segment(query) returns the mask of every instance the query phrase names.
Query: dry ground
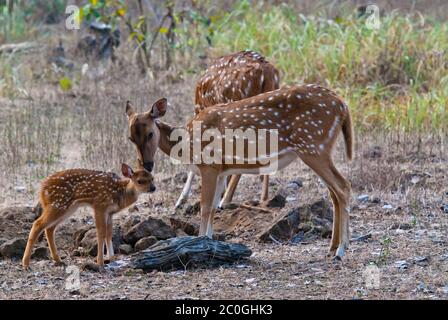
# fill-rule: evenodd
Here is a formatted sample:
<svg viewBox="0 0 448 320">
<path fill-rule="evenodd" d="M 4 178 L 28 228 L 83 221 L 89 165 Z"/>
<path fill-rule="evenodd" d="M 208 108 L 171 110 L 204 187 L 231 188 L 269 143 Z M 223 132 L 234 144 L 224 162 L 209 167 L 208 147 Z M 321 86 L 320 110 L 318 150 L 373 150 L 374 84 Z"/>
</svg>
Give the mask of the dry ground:
<svg viewBox="0 0 448 320">
<path fill-rule="evenodd" d="M 344 262 L 336 264 L 325 258 L 329 239 L 319 239 L 303 244 L 288 244 L 260 243 L 252 232 L 238 232 L 228 240 L 246 243 L 253 251 L 253 256 L 248 260 L 236 265 L 215 269 L 197 269 L 164 273 L 160 272 L 148 274 L 126 268 L 118 269 L 108 269 L 103 273 L 80 271 L 81 290 L 73 292 L 65 288 L 68 275 L 63 268 L 54 267 L 49 260 L 32 261 L 32 272 L 23 272 L 18 261 L 0 260 L 0 298 L 13 299 L 175 299 L 235 298 L 248 299 L 326 299 L 378 298 L 399 299 L 448 299 L 448 257 L 447 240 L 448 215 L 439 208 L 448 199 L 443 188 L 446 184 L 446 159 L 426 156 L 420 156 L 406 162 L 395 162 L 391 160 L 395 155 L 382 156 L 378 159 L 366 159 L 361 156 L 351 165 L 350 173 L 355 189 L 352 202 L 351 231 L 353 237 L 370 234 L 371 238 L 364 241 L 353 241 Z M 279 213 L 323 197 L 328 197 L 324 187 L 310 170 L 298 163 L 273 179 L 271 194 L 285 188 L 291 179 L 300 179 L 304 186 L 295 193 L 296 199 L 289 202 Z M 142 196 L 139 203 L 140 211 L 131 213 L 126 210 L 116 218 L 118 223 L 133 215 L 164 217 L 172 217 L 173 205 L 182 185 L 175 179 L 166 179 L 158 183 L 159 191 L 147 201 L 147 196 Z M 81 212 L 65 223 L 59 231 L 58 243 L 67 264 L 79 266 L 89 258 L 71 256 L 73 248 L 72 234 L 80 225 L 92 223 L 89 212 Z M 356 177 L 361 162 L 373 171 L 378 161 L 390 162 L 391 166 L 387 181 L 394 192 L 386 189 L 359 190 L 361 182 L 369 183 L 369 176 L 366 172 L 363 177 Z M 31 223 L 17 216 L 17 220 L 1 222 L 0 231 L 4 238 L 26 235 Z M 248 200 L 260 191 L 256 177 L 246 177 L 238 188 L 236 201 Z M 366 266 L 373 264 L 379 266 L 380 280 L 378 288 L 369 288 L 366 282 Z M 355 199 L 361 193 L 368 194 L 373 201 L 361 202 Z M 194 203 L 198 197 L 198 182 L 190 202 Z M 224 210 L 218 214 L 218 220 L 230 212 Z M 398 181 L 391 173 L 400 172 Z M 190 221 L 198 220 L 198 216 L 189 216 Z M 181 210 L 173 215 L 185 217 Z M 377 171 L 371 175 L 381 175 L 385 173 Z M 386 204 L 390 204 L 392 209 L 382 208 Z M 415 175 L 406 175 L 403 171 Z M 409 155 L 399 154 L 405 158 Z"/>
</svg>

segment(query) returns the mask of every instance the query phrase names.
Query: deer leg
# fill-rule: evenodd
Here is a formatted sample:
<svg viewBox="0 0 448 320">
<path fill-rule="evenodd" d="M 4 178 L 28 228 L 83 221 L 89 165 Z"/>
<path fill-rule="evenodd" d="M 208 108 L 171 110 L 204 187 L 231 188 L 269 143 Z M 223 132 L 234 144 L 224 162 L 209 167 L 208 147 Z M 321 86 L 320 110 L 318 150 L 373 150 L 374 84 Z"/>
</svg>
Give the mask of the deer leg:
<svg viewBox="0 0 448 320">
<path fill-rule="evenodd" d="M 102 210 L 95 208 L 95 219 L 97 238 L 97 263 L 100 267 L 104 265 L 104 246 L 106 235 L 107 225 L 105 212 Z"/>
<path fill-rule="evenodd" d="M 347 206 L 349 194 L 349 184 L 339 173 L 336 169 L 331 159 L 324 159 L 317 157 L 309 157 L 301 156 L 302 160 L 325 182 L 329 190 L 332 200 L 334 209 L 333 218 L 333 226 L 331 244 L 329 251 L 330 254 L 335 257 L 341 258 L 345 255 L 345 250 L 348 246 L 348 221 Z"/>
<path fill-rule="evenodd" d="M 213 203 L 215 196 L 217 184 L 218 176 L 215 170 L 208 168 L 202 168 L 201 171 L 201 220 L 199 232 L 199 236 L 206 235 L 211 238 L 212 234 L 212 226 L 213 220 L 209 219 L 213 216 L 212 212 L 214 212 Z"/>
<path fill-rule="evenodd" d="M 213 202 L 213 207 L 215 210 L 220 206 L 220 202 L 222 194 L 226 187 L 226 178 L 228 177 L 218 177 L 215 194 Z"/>
<path fill-rule="evenodd" d="M 213 207 L 210 213 L 210 214 L 207 225 L 206 235 L 210 238 L 212 238 L 213 234 L 213 227 L 214 215 L 219 204 L 221 197 L 222 193 L 225 189 L 226 183 L 226 177 L 218 177 L 217 182 L 215 193 L 213 201 Z"/>
<path fill-rule="evenodd" d="M 108 214 L 107 216 L 106 229 L 106 240 L 107 256 L 109 261 L 111 261 L 113 258 L 114 254 L 113 241 L 112 242 L 113 234 L 113 219 L 112 214 Z"/>
<path fill-rule="evenodd" d="M 261 202 L 263 202 L 267 200 L 268 199 L 269 191 L 269 175 L 264 175 L 262 176 L 263 182 L 263 184 L 261 198 Z"/>
<path fill-rule="evenodd" d="M 52 226 L 47 228 L 45 231 L 46 236 L 50 251 L 51 256 L 53 260 L 54 260 L 56 265 L 60 265 L 63 263 L 62 262 L 57 252 L 57 248 L 55 243 L 55 239 L 54 234 L 55 236 L 55 230 L 57 226 L 58 225 L 54 225 Z"/>
<path fill-rule="evenodd" d="M 188 174 L 187 180 L 185 184 L 181 194 L 178 199 L 175 205 L 175 208 L 179 208 L 184 201 L 187 200 L 191 190 L 192 181 L 194 177 L 194 172 L 192 171 L 191 170 Z"/>
<path fill-rule="evenodd" d="M 335 254 L 339 244 L 339 237 L 340 239 L 339 232 L 340 228 L 339 221 L 336 220 L 338 219 L 333 219 L 332 235 L 331 240 L 329 251 L 329 256 L 333 257 Z M 332 201 L 334 209 L 334 212 L 340 212 L 340 208 L 338 200 L 336 194 L 328 186 L 327 184 Z"/>
<path fill-rule="evenodd" d="M 222 199 L 219 205 L 221 208 L 226 204 L 230 203 L 232 201 L 234 193 L 241 177 L 241 175 L 239 174 L 234 174 L 236 175 L 232 175 L 230 181 Z"/>
<path fill-rule="evenodd" d="M 345 251 L 349 245 L 349 214 L 350 210 L 349 205 L 351 191 L 351 187 L 349 182 L 341 175 L 332 162 L 330 164 L 330 168 L 336 180 L 339 187 L 339 192 L 337 195 L 340 209 L 341 219 L 340 230 L 341 238 L 341 242 L 336 252 L 336 256 L 340 258 L 344 257 Z"/>
<path fill-rule="evenodd" d="M 22 265 L 24 269 L 28 269 L 31 255 L 33 247 L 36 241 L 40 235 L 44 230 L 46 227 L 46 222 L 44 218 L 45 211 L 44 211 L 40 218 L 39 218 L 34 222 L 30 232 L 26 247 L 23 258 L 22 259 Z"/>
</svg>

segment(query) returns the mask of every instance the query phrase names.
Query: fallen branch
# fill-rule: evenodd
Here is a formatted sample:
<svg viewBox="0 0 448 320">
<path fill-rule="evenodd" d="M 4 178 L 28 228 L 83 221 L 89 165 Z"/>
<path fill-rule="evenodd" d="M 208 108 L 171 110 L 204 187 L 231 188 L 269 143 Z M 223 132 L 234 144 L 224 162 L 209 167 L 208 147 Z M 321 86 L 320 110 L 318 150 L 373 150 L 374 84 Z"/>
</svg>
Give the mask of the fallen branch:
<svg viewBox="0 0 448 320">
<path fill-rule="evenodd" d="M 242 208 L 243 208 L 251 210 L 255 210 L 266 213 L 272 213 L 272 211 L 264 208 L 253 206 L 252 206 L 245 204 L 242 204 L 238 205 Z"/>
<path fill-rule="evenodd" d="M 131 266 L 136 269 L 169 271 L 175 269 L 184 269 L 188 267 L 199 267 L 203 266 L 210 267 L 214 267 L 237 262 L 242 259 L 250 256 L 252 252 L 248 247 L 242 244 L 230 243 L 211 239 L 205 236 L 198 237 L 188 236 L 183 237 L 178 237 L 160 241 L 148 249 L 135 254 L 132 258 Z"/>
<path fill-rule="evenodd" d="M 5 44 L 0 46 L 0 54 L 5 53 L 14 53 L 20 51 L 25 51 L 34 49 L 38 47 L 39 46 L 37 43 L 33 42 L 21 42 L 23 43 L 9 44 Z"/>
</svg>

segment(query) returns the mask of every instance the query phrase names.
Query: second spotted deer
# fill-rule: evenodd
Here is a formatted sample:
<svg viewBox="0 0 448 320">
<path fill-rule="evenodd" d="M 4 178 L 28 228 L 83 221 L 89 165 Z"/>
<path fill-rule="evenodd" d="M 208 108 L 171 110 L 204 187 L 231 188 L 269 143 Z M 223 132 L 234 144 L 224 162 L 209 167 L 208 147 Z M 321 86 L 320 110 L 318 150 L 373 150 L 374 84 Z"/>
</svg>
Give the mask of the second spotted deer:
<svg viewBox="0 0 448 320">
<path fill-rule="evenodd" d="M 217 105 L 225 107 L 224 103 L 236 101 L 251 97 L 266 92 L 278 89 L 280 80 L 279 73 L 273 64 L 268 61 L 259 53 L 249 50 L 245 50 L 220 57 L 208 67 L 196 84 L 195 97 L 195 115 L 203 110 Z M 225 193 L 221 201 L 220 206 L 231 202 L 235 191 L 241 177 L 241 174 L 234 174 L 231 178 Z M 191 189 L 194 172 L 190 171 L 185 185 L 179 198 L 176 203 L 175 208 L 180 207 L 183 202 L 187 199 Z M 261 197 L 260 201 L 265 201 L 268 197 L 269 175 L 264 175 Z"/>
<path fill-rule="evenodd" d="M 97 234 L 98 249 L 97 262 L 101 267 L 104 263 L 104 244 L 107 249 L 108 258 L 111 259 L 114 255 L 112 240 L 113 228 L 112 215 L 133 204 L 141 193 L 156 191 L 152 175 L 143 168 L 134 171 L 127 164 L 122 164 L 122 172 L 124 179 L 113 173 L 83 169 L 72 169 L 58 172 L 46 178 L 42 184 L 39 197 L 39 203 L 42 208 L 42 214 L 34 223 L 30 232 L 28 241 L 22 261 L 23 266 L 26 270 L 29 266 L 32 249 L 37 239 L 44 230 L 46 235 L 52 259 L 59 265 L 61 260 L 57 252 L 55 241 L 55 230 L 57 226 L 75 212 L 79 207 L 86 206 L 93 208 Z"/>
</svg>

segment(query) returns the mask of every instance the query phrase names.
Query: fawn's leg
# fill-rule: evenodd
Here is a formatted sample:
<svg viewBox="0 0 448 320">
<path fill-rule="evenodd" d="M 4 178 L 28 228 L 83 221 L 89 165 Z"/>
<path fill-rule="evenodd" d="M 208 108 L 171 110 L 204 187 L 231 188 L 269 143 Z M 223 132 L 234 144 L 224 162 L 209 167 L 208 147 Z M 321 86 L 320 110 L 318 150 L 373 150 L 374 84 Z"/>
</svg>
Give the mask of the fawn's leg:
<svg viewBox="0 0 448 320">
<path fill-rule="evenodd" d="M 223 207 L 224 205 L 229 203 L 232 201 L 234 194 L 235 191 L 241 177 L 241 175 L 239 174 L 234 174 L 236 175 L 232 175 L 229 183 L 226 190 L 224 195 L 219 205 L 219 207 Z"/>
<path fill-rule="evenodd" d="M 99 208 L 95 208 L 95 220 L 97 235 L 97 241 L 98 245 L 97 250 L 97 263 L 100 267 L 104 265 L 104 247 L 106 236 L 107 224 L 106 219 L 106 215 L 103 209 Z"/>
<path fill-rule="evenodd" d="M 211 224 L 213 221 L 209 218 L 213 216 L 214 210 L 213 206 L 213 202 L 215 198 L 216 189 L 218 177 L 217 172 L 213 168 L 207 167 L 200 168 L 201 176 L 201 220 L 199 232 L 199 236 L 206 235 L 211 238 L 213 230 Z"/>
<path fill-rule="evenodd" d="M 42 233 L 46 226 L 45 223 L 44 217 L 43 215 L 34 222 L 29 235 L 25 251 L 22 260 L 22 265 L 24 269 L 28 269 L 31 255 L 33 247 L 40 234 Z M 45 214 L 45 210 L 44 213 L 42 214 Z"/>
<path fill-rule="evenodd" d="M 112 214 L 108 214 L 107 216 L 107 220 L 106 227 L 107 227 L 106 232 L 106 244 L 108 260 L 111 261 L 114 255 L 113 242 L 112 240 L 113 236 L 113 218 Z"/>
<path fill-rule="evenodd" d="M 64 212 L 49 206 L 43 208 L 41 216 L 34 222 L 30 232 L 23 258 L 22 259 L 22 265 L 26 270 L 29 266 L 30 259 L 33 247 L 35 243 L 44 230 L 52 227 L 52 225 L 57 223 L 57 222 L 60 217 L 64 217 Z"/>
<path fill-rule="evenodd" d="M 55 235 L 55 230 L 57 226 L 57 224 L 47 228 L 45 231 L 47 240 L 49 247 L 51 256 L 54 261 L 56 265 L 58 265 L 62 264 L 62 262 L 57 252 L 54 235 Z"/>
</svg>

